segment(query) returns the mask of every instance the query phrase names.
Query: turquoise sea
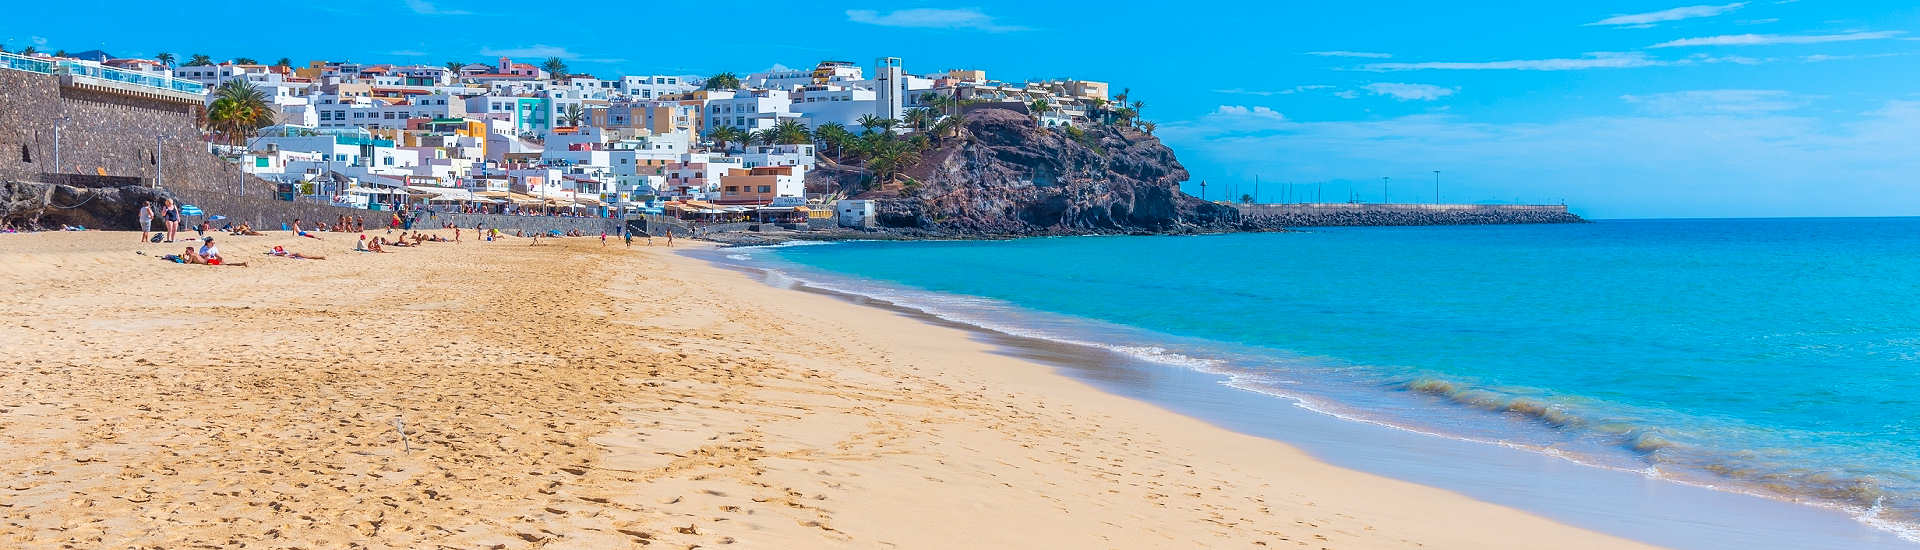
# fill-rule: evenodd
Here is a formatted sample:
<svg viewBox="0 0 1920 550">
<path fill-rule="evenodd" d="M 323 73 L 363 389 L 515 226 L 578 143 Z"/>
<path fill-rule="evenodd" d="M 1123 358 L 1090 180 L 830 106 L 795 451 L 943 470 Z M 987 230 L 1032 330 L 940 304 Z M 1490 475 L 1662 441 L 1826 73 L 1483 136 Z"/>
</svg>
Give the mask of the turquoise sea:
<svg viewBox="0 0 1920 550">
<path fill-rule="evenodd" d="M 1578 225 L 1319 229 L 1293 233 L 1166 237 L 1075 237 L 983 242 L 860 242 L 774 248 L 734 253 L 822 287 L 872 297 L 1006 333 L 1101 347 L 1170 368 L 1211 373 L 1233 388 L 1293 400 L 1330 415 L 1456 439 L 1488 442 L 1644 476 L 1839 508 L 1884 529 L 1902 530 L 1920 521 L 1920 219 L 1614 220 Z"/>
</svg>

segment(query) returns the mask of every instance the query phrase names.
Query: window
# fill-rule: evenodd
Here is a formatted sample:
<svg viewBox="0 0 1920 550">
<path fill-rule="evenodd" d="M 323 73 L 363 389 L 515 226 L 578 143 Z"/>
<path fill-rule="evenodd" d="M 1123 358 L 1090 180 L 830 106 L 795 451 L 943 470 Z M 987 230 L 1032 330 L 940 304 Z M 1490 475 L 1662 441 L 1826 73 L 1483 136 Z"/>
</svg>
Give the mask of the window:
<svg viewBox="0 0 1920 550">
<path fill-rule="evenodd" d="M 265 157 L 256 157 L 255 162 L 255 167 L 261 168 L 270 167 L 270 159 Z"/>
<path fill-rule="evenodd" d="M 758 186 L 758 193 L 771 193 L 771 187 L 769 186 Z"/>
<path fill-rule="evenodd" d="M 26 163 L 31 163 L 33 162 L 30 150 L 29 149 L 26 144 L 20 144 L 20 150 L 21 162 Z"/>
<path fill-rule="evenodd" d="M 725 186 L 725 192 L 730 193 L 738 193 L 738 186 Z"/>
</svg>

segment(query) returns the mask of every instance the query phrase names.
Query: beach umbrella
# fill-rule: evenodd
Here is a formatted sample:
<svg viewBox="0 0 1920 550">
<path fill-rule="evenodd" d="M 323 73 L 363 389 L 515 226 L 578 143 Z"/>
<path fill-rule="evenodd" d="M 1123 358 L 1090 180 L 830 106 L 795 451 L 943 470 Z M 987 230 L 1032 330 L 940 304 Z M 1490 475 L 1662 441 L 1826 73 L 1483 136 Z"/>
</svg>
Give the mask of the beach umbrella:
<svg viewBox="0 0 1920 550">
<path fill-rule="evenodd" d="M 204 211 L 195 205 L 188 204 L 180 206 L 180 214 L 187 216 L 195 216 L 204 215 Z"/>
</svg>

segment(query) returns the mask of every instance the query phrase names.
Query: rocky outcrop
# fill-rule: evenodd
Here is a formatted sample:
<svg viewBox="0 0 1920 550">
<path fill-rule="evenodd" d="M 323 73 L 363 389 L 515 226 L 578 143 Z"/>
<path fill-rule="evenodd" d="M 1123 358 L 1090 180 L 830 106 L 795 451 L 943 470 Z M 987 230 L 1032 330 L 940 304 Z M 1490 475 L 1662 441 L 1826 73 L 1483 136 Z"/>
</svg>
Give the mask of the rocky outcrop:
<svg viewBox="0 0 1920 550">
<path fill-rule="evenodd" d="M 1001 108 L 970 111 L 958 135 L 945 137 L 920 154 L 920 161 L 904 171 L 903 183 L 867 189 L 854 197 L 876 199 L 880 225 L 891 228 L 909 228 L 944 236 L 1028 235 L 1112 233 L 1181 233 L 1261 229 L 1262 225 L 1245 222 L 1236 209 L 1183 194 L 1177 186 L 1189 176 L 1170 149 L 1150 135 L 1131 128 L 1099 126 L 1084 129 L 1041 129 L 1026 115 Z M 823 173 L 843 188 L 858 189 L 858 174 L 844 171 Z"/>
<path fill-rule="evenodd" d="M 91 187 L 33 182 L 0 181 L 0 227 L 14 227 L 26 229 L 56 229 L 69 225 L 98 229 L 137 230 L 136 220 L 141 204 L 154 203 L 156 210 L 170 195 L 165 191 L 137 185 Z"/>
</svg>

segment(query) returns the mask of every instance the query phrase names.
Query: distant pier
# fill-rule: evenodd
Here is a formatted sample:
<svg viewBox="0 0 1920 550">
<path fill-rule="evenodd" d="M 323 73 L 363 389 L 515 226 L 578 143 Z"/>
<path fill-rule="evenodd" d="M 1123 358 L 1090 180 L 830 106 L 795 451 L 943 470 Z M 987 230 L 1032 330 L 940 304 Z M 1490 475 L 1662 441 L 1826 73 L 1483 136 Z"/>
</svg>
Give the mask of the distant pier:
<svg viewBox="0 0 1920 550">
<path fill-rule="evenodd" d="M 1445 204 L 1393 204 L 1331 203 L 1255 204 L 1237 203 L 1232 205 L 1243 217 L 1290 227 L 1454 225 L 1536 224 L 1555 223 L 1580 223 L 1586 220 L 1569 212 L 1565 205 Z"/>
</svg>

